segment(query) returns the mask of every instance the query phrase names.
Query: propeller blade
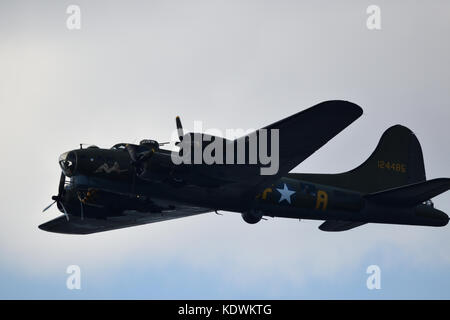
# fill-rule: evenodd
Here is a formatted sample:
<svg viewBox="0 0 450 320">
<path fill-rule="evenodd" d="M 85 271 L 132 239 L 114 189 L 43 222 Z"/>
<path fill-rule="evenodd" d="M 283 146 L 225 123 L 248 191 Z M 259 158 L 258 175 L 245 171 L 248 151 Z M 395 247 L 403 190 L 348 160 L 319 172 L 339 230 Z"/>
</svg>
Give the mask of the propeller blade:
<svg viewBox="0 0 450 320">
<path fill-rule="evenodd" d="M 84 215 L 83 202 L 81 198 L 81 195 L 79 191 L 77 194 L 78 199 L 80 203 L 80 215 L 82 221 L 84 219 Z"/>
<path fill-rule="evenodd" d="M 183 129 L 180 118 L 178 115 L 176 118 L 176 125 L 177 129 L 180 142 L 184 139 L 183 138 L 184 134 Z"/>
<path fill-rule="evenodd" d="M 65 175 L 62 171 L 61 173 L 60 180 L 58 190 L 58 197 L 61 197 L 64 191 L 65 179 Z"/>
<path fill-rule="evenodd" d="M 56 203 L 57 201 L 56 200 L 54 201 L 49 205 L 45 208 L 44 208 L 42 212 L 45 212 L 46 211 Z"/>
<path fill-rule="evenodd" d="M 69 221 L 69 217 L 67 212 L 62 202 L 60 201 L 57 202 L 61 205 L 62 209 L 63 207 L 64 214 L 67 220 L 68 221 Z"/>
<path fill-rule="evenodd" d="M 129 154 L 132 161 L 135 162 L 137 161 L 137 157 L 136 148 L 132 145 L 127 144 L 126 147 L 127 150 Z"/>
<path fill-rule="evenodd" d="M 56 195 L 52 196 L 52 200 L 54 200 L 51 204 L 46 207 L 42 212 L 44 212 L 46 211 L 56 203 L 60 204 L 64 211 L 66 217 L 69 222 L 69 218 L 66 210 L 61 200 L 64 192 L 65 180 L 65 175 L 62 171 L 61 173 L 60 180 L 58 190 L 58 195 Z"/>
<path fill-rule="evenodd" d="M 146 161 L 150 159 L 156 151 L 153 148 L 150 150 L 137 153 L 138 148 L 134 145 L 131 145 L 127 144 L 126 147 L 127 150 L 131 159 L 131 166 L 135 168 L 134 169 L 135 175 L 136 175 L 140 176 L 146 169 L 147 168 Z M 134 181 L 133 184 L 134 186 Z"/>
<path fill-rule="evenodd" d="M 135 188 L 136 180 L 137 171 L 135 166 L 132 167 L 134 168 L 133 171 L 132 186 L 132 190 L 133 194 L 135 192 Z"/>
<path fill-rule="evenodd" d="M 152 150 L 140 153 L 138 157 L 138 161 L 141 162 L 143 162 L 149 159 L 151 158 L 149 157 L 152 157 L 155 152 L 153 148 Z"/>
</svg>

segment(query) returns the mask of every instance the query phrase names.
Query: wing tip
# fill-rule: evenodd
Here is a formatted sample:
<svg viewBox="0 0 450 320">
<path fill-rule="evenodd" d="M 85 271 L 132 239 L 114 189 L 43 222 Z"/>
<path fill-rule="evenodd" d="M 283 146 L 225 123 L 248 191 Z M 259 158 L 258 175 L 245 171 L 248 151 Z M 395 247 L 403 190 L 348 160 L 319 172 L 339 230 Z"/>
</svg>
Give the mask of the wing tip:
<svg viewBox="0 0 450 320">
<path fill-rule="evenodd" d="M 79 235 L 86 234 L 90 233 L 90 232 L 86 230 L 86 231 L 74 228 L 72 226 L 69 222 L 66 221 L 66 217 L 64 215 L 56 218 L 52 220 L 46 222 L 38 226 L 39 229 L 43 231 L 60 234 L 64 234 Z"/>
<path fill-rule="evenodd" d="M 357 104 L 353 102 L 345 100 L 328 100 L 320 103 L 317 105 L 323 105 L 321 104 L 329 105 L 332 109 L 339 108 L 339 113 L 346 111 L 350 114 L 350 113 L 356 117 L 357 118 L 359 118 L 363 113 L 363 108 Z"/>
</svg>

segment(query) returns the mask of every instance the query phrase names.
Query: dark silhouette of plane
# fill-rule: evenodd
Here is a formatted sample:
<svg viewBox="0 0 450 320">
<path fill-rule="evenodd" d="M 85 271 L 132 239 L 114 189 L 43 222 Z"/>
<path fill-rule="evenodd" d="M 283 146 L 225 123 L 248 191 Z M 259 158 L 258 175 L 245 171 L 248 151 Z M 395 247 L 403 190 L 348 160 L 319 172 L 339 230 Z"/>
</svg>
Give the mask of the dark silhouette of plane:
<svg viewBox="0 0 450 320">
<path fill-rule="evenodd" d="M 38 227 L 44 231 L 71 234 L 87 234 L 161 221 L 221 210 L 241 213 L 244 221 L 253 225 L 266 217 L 325 220 L 319 228 L 324 231 L 344 231 L 369 223 L 379 223 L 430 226 L 446 226 L 449 218 L 445 213 L 436 209 L 430 199 L 450 189 L 450 178 L 426 180 L 422 151 L 418 140 L 411 130 L 398 124 L 385 131 L 372 155 L 360 166 L 348 172 L 337 174 L 290 173 L 290 171 L 362 115 L 362 109 L 355 104 L 344 101 L 326 101 L 235 140 L 231 140 L 199 133 L 183 133 L 180 118 L 176 118 L 180 151 L 172 151 L 161 148 L 163 144 L 150 140 L 143 140 L 139 145 L 120 143 L 109 149 L 102 149 L 95 146 L 73 150 L 61 155 L 59 163 L 62 169 L 58 193 L 52 198 L 63 215 Z M 194 159 L 195 147 L 204 152 L 213 144 L 224 146 L 224 158 L 231 154 L 229 163 L 174 163 L 174 159 Z M 265 141 L 268 154 L 277 156 L 276 173 L 262 174 L 262 170 L 270 165 L 261 159 L 250 159 L 251 150 L 261 151 Z M 278 140 L 262 139 L 262 132 L 277 132 Z M 238 152 L 229 152 L 238 149 L 245 152 L 240 164 Z M 252 141 L 257 141 L 256 149 L 252 149 Z M 350 144 L 346 152 L 355 152 Z M 219 148 L 210 153 L 216 157 Z"/>
</svg>

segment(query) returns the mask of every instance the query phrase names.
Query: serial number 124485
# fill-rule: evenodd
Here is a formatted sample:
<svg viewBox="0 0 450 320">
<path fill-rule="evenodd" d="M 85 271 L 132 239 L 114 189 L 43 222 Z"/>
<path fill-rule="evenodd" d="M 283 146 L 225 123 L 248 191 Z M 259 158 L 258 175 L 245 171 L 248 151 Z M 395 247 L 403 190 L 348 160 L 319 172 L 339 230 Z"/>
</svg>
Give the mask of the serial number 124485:
<svg viewBox="0 0 450 320">
<path fill-rule="evenodd" d="M 378 168 L 381 169 L 385 169 L 394 171 L 402 173 L 405 173 L 406 171 L 406 165 L 402 163 L 379 160 L 378 163 Z"/>
</svg>

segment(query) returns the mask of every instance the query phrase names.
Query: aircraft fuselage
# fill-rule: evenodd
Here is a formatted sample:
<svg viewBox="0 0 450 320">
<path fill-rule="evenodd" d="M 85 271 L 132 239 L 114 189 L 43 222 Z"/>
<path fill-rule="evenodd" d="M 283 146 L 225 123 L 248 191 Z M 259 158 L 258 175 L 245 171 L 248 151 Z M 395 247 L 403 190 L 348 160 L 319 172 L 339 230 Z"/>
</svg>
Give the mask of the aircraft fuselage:
<svg viewBox="0 0 450 320">
<path fill-rule="evenodd" d="M 172 211 L 189 209 L 195 212 L 197 208 L 201 212 L 219 210 L 243 213 L 243 219 L 250 223 L 256 223 L 264 216 L 319 220 L 337 220 L 418 225 L 442 226 L 448 224 L 448 216 L 430 205 L 422 205 L 410 207 L 381 206 L 366 199 L 362 193 L 285 177 L 280 179 L 251 198 L 244 198 L 239 189 L 197 185 L 177 177 L 170 164 L 160 164 L 145 180 L 136 178 L 130 165 L 128 154 L 120 150 L 98 149 L 83 149 L 71 151 L 76 153 L 77 163 L 70 181 L 66 186 L 63 203 L 69 215 L 87 219 L 104 219 L 132 215 L 147 216 L 170 215 Z M 62 213 L 62 208 L 58 206 Z"/>
</svg>

